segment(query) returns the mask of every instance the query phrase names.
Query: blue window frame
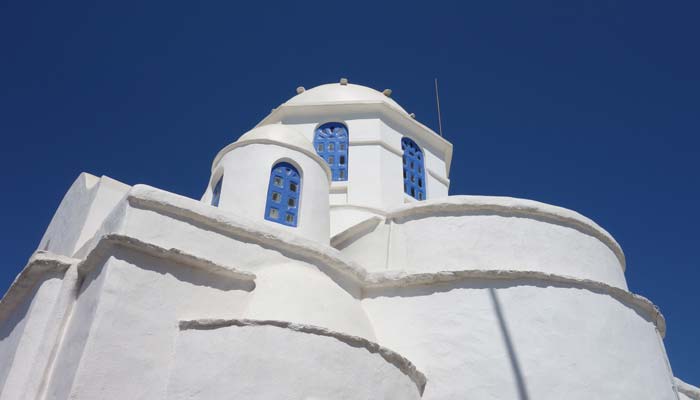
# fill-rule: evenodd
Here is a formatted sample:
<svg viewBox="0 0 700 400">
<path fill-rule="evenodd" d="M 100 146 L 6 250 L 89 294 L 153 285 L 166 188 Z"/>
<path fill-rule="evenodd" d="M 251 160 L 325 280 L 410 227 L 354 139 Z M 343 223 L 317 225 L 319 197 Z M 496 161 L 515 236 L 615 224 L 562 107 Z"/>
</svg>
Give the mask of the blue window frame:
<svg viewBox="0 0 700 400">
<path fill-rule="evenodd" d="M 294 166 L 287 162 L 279 162 L 272 167 L 268 188 L 265 212 L 265 219 L 285 225 L 295 227 L 297 226 L 300 195 L 301 189 L 301 177 L 298 171 Z"/>
<path fill-rule="evenodd" d="M 213 193 L 211 203 L 212 206 L 218 207 L 220 199 L 222 186 L 223 176 L 221 176 L 218 180 L 213 190 Z"/>
<path fill-rule="evenodd" d="M 333 181 L 347 181 L 348 173 L 348 132 L 347 128 L 344 124 L 336 122 L 330 122 L 319 126 L 316 130 L 314 138 L 314 146 L 319 156 L 324 159 L 331 169 Z"/>
<path fill-rule="evenodd" d="M 403 168 L 404 192 L 418 200 L 426 200 L 424 164 L 423 153 L 417 144 L 411 139 L 404 137 L 401 142 L 403 153 Z"/>
</svg>

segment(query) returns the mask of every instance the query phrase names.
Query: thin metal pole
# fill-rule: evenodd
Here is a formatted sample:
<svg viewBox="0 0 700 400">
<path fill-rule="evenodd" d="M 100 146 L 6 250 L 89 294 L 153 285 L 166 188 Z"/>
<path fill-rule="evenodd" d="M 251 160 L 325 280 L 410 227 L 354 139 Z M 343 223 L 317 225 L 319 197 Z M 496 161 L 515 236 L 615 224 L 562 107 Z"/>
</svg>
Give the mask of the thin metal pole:
<svg viewBox="0 0 700 400">
<path fill-rule="evenodd" d="M 439 129 L 439 133 L 442 138 L 443 136 L 441 119 L 441 115 L 439 97 L 438 84 L 438 80 L 436 77 L 434 80 L 435 85 L 435 89 L 437 108 L 438 119 Z"/>
</svg>

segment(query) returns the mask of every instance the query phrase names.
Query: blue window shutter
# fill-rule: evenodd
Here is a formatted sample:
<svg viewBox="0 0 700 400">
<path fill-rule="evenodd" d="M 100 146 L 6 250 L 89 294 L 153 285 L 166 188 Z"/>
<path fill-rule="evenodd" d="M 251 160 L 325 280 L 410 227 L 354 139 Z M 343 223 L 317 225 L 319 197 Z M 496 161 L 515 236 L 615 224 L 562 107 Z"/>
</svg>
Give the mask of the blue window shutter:
<svg viewBox="0 0 700 400">
<path fill-rule="evenodd" d="M 271 171 L 267 195 L 265 211 L 265 219 L 288 226 L 296 227 L 298 222 L 298 211 L 300 206 L 299 202 L 302 184 L 300 175 L 298 171 L 294 166 L 287 162 L 281 162 L 274 165 Z"/>
<path fill-rule="evenodd" d="M 218 207 L 220 199 L 222 186 L 223 176 L 221 176 L 217 182 L 213 190 L 213 193 L 211 203 L 212 206 Z"/>
<path fill-rule="evenodd" d="M 348 132 L 347 128 L 344 124 L 336 122 L 330 122 L 322 125 L 317 128 L 314 136 L 314 146 L 319 156 L 324 159 L 331 169 L 333 181 L 348 181 Z"/>
<path fill-rule="evenodd" d="M 426 200 L 424 159 L 422 151 L 414 141 L 408 138 L 404 137 L 401 142 L 403 153 L 402 161 L 403 165 L 404 192 L 418 200 Z"/>
</svg>

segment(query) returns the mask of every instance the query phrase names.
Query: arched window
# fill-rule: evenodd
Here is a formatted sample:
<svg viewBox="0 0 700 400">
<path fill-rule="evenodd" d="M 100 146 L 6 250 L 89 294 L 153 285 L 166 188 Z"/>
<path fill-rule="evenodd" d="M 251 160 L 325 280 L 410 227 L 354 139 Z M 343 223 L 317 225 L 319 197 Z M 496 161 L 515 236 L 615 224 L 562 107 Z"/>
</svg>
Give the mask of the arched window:
<svg viewBox="0 0 700 400">
<path fill-rule="evenodd" d="M 330 122 L 319 126 L 316 130 L 314 138 L 314 146 L 319 156 L 325 160 L 329 166 L 332 172 L 332 181 L 347 181 L 348 171 L 348 132 L 347 127 L 343 124 L 335 122 Z"/>
<path fill-rule="evenodd" d="M 297 226 L 300 194 L 301 188 L 301 178 L 299 172 L 294 166 L 287 162 L 279 162 L 272 167 L 268 188 L 265 212 L 265 219 L 285 225 L 295 227 Z"/>
<path fill-rule="evenodd" d="M 424 159 L 422 151 L 414 141 L 405 137 L 401 141 L 403 153 L 403 166 L 404 192 L 418 200 L 426 200 L 424 164 Z"/>
<path fill-rule="evenodd" d="M 218 180 L 213 190 L 213 193 L 211 203 L 212 206 L 218 207 L 220 199 L 222 186 L 223 176 L 221 176 Z"/>
</svg>

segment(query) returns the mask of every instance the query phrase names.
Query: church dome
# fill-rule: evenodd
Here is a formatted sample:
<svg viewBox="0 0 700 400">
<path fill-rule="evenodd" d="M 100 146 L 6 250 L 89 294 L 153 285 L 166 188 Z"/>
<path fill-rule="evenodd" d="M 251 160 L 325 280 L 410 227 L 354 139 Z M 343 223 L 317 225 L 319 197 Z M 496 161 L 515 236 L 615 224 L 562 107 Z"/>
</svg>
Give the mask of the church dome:
<svg viewBox="0 0 700 400">
<path fill-rule="evenodd" d="M 296 148 L 304 152 L 316 155 L 315 150 L 311 142 L 296 130 L 287 126 L 279 124 L 271 124 L 254 128 L 241 136 L 235 143 L 239 145 L 246 142 L 273 142 L 285 144 L 290 147 Z"/>
<path fill-rule="evenodd" d="M 395 101 L 377 90 L 361 85 L 333 83 L 318 86 L 304 91 L 288 100 L 285 105 L 297 106 L 306 105 L 344 104 L 351 103 L 374 103 L 383 102 L 394 108 L 403 112 L 408 113 Z"/>
</svg>

